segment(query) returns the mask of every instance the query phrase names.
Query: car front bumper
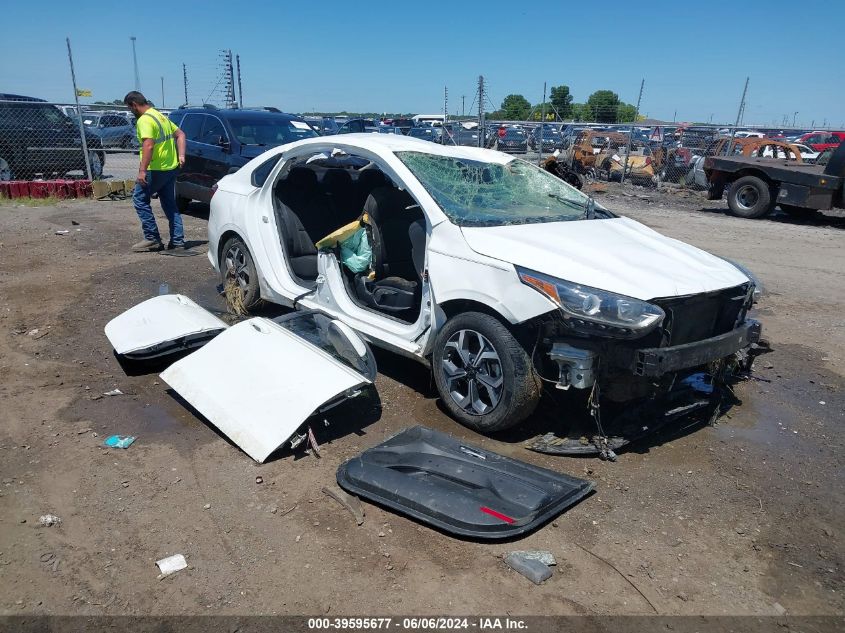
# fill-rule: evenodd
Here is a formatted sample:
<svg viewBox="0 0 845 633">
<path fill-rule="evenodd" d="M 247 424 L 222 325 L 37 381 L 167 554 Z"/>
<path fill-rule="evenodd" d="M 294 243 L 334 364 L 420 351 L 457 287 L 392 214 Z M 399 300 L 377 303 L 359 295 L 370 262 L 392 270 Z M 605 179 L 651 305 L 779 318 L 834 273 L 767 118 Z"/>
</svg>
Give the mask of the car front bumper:
<svg viewBox="0 0 845 633">
<path fill-rule="evenodd" d="M 714 337 L 676 346 L 635 349 L 628 366 L 632 373 L 639 376 L 656 377 L 672 372 L 695 367 L 726 357 L 760 340 L 762 325 L 755 320 L 747 319 L 743 324 L 731 331 Z"/>
</svg>

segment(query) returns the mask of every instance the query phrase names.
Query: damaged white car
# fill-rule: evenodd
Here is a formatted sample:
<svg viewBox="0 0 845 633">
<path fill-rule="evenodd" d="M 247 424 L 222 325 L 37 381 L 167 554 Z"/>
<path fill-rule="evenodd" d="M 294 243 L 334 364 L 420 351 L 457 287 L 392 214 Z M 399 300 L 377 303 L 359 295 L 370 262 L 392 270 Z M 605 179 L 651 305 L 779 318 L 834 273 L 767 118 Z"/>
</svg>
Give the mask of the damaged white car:
<svg viewBox="0 0 845 633">
<path fill-rule="evenodd" d="M 262 300 L 286 306 L 316 309 L 349 326 L 371 343 L 430 364 L 442 403 L 457 421 L 481 432 L 494 432 L 519 424 L 536 408 L 543 384 L 588 391 L 615 402 L 648 401 L 694 372 L 722 365 L 760 338 L 760 324 L 746 317 L 754 299 L 755 281 L 736 265 L 613 213 L 543 169 L 496 151 L 458 146 L 440 146 L 404 136 L 354 134 L 310 139 L 272 149 L 220 181 L 211 203 L 208 256 L 217 273 L 238 283 L 247 309 Z"/>
</svg>

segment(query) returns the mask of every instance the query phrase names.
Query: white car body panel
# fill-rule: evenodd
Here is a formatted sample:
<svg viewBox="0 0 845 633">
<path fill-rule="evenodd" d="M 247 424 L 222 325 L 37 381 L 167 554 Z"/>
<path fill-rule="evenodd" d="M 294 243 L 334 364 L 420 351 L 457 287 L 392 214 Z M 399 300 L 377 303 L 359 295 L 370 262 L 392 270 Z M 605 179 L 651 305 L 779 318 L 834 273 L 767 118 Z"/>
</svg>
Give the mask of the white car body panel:
<svg viewBox="0 0 845 633">
<path fill-rule="evenodd" d="M 747 277 L 731 264 L 695 247 L 664 236 L 627 217 L 602 220 L 562 222 L 461 229 L 468 243 L 476 252 L 505 259 L 519 266 L 577 283 L 643 300 L 708 292 L 747 283 Z"/>
<path fill-rule="evenodd" d="M 471 300 L 490 306 L 512 323 L 519 323 L 558 308 L 555 304 L 543 295 L 520 281 L 512 264 L 474 252 L 463 236 L 460 228 L 450 223 L 445 223 L 433 229 L 427 252 L 428 256 L 428 267 L 432 290 L 437 306 L 452 300 Z"/>
<path fill-rule="evenodd" d="M 200 349 L 170 366 L 160 377 L 254 460 L 261 463 L 291 437 L 298 427 L 321 406 L 338 396 L 370 383 L 368 379 L 272 321 L 262 318 L 253 318 L 234 325 Z"/>
<path fill-rule="evenodd" d="M 157 347 L 181 338 L 218 333 L 228 328 L 227 324 L 187 297 L 176 294 L 153 297 L 129 309 L 108 322 L 105 327 L 105 334 L 117 353 L 123 355 L 143 354 L 153 358 Z"/>
<path fill-rule="evenodd" d="M 549 298 L 518 280 L 516 265 L 577 283 L 644 300 L 692 294 L 727 288 L 747 282 L 746 276 L 729 263 L 696 248 L 661 235 L 632 220 L 624 218 L 463 229 L 450 221 L 431 196 L 395 153 L 403 150 L 503 164 L 514 158 L 493 150 L 459 146 L 443 146 L 407 136 L 363 133 L 312 138 L 269 150 L 218 183 L 209 224 L 209 256 L 216 261 L 220 238 L 229 230 L 241 236 L 252 254 L 257 269 L 262 297 L 273 302 L 319 309 L 344 322 L 373 343 L 422 360 L 446 315 L 440 306 L 453 300 L 476 301 L 494 310 L 512 323 L 520 323 L 558 308 Z M 273 204 L 273 186 L 290 160 L 337 150 L 369 159 L 418 202 L 427 220 L 426 268 L 429 284 L 423 283 L 422 311 L 416 323 L 408 324 L 362 307 L 352 300 L 344 284 L 339 261 L 331 254 L 318 254 L 318 277 L 314 288 L 303 287 L 290 273 L 280 241 Z M 282 155 L 262 188 L 255 188 L 250 181 L 253 169 L 277 154 Z"/>
</svg>

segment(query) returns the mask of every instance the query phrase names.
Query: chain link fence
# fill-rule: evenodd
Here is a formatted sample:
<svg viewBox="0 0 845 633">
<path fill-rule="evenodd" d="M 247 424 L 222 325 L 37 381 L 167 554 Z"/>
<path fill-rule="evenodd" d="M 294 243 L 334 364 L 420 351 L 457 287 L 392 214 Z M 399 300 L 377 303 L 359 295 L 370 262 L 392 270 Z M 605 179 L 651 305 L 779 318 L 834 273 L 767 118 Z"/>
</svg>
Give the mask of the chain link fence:
<svg viewBox="0 0 845 633">
<path fill-rule="evenodd" d="M 127 110 L 113 109 L 87 110 L 83 107 L 78 111 L 76 105 L 49 102 L 30 98 L 10 98 L 0 99 L 0 182 L 68 180 L 130 179 L 137 173 L 138 150 L 133 117 Z"/>
</svg>

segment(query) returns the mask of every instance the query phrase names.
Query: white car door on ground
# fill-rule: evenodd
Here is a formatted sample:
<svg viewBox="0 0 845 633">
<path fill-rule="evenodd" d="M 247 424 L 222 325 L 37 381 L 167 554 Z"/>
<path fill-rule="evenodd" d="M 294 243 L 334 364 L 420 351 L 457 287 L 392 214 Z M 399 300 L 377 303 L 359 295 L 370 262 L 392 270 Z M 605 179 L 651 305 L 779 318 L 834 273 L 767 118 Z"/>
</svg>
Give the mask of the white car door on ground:
<svg viewBox="0 0 845 633">
<path fill-rule="evenodd" d="M 323 405 L 345 394 L 349 395 L 372 381 L 268 318 L 254 318 L 234 325 L 199 350 L 175 363 L 161 374 L 161 378 L 223 433 L 255 460 L 262 463 L 290 437 L 304 421 Z"/>
</svg>

